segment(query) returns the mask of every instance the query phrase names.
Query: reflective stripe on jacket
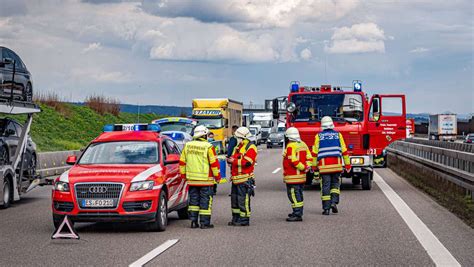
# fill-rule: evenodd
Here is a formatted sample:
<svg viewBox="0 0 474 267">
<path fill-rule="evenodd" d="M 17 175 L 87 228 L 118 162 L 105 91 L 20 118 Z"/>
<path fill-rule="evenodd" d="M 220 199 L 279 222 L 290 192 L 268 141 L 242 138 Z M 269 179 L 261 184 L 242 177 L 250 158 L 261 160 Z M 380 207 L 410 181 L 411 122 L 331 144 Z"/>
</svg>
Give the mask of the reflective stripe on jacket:
<svg viewBox="0 0 474 267">
<path fill-rule="evenodd" d="M 304 142 L 295 142 L 291 141 L 287 145 L 283 154 L 283 168 L 284 182 L 288 184 L 300 184 L 306 182 L 306 170 L 308 166 L 311 166 L 313 159 L 310 150 Z"/>
<path fill-rule="evenodd" d="M 314 159 L 313 166 L 318 166 L 320 173 L 333 173 L 342 172 L 343 168 L 342 159 L 343 159 L 345 165 L 350 165 L 350 162 L 347 151 L 343 136 L 339 132 L 332 130 L 324 130 L 324 131 L 316 135 L 314 144 L 313 149 L 313 153 Z"/>
<path fill-rule="evenodd" d="M 180 158 L 180 174 L 187 179 L 188 185 L 199 186 L 209 186 L 214 184 L 214 181 L 220 179 L 220 167 L 214 147 L 204 139 L 198 139 L 186 143 Z"/>
<path fill-rule="evenodd" d="M 250 178 L 254 178 L 254 168 L 257 156 L 257 147 L 252 143 L 248 140 L 243 140 L 239 145 L 235 147 L 231 157 L 234 159 L 231 168 L 231 177 L 233 184 L 240 184 L 246 182 Z"/>
</svg>

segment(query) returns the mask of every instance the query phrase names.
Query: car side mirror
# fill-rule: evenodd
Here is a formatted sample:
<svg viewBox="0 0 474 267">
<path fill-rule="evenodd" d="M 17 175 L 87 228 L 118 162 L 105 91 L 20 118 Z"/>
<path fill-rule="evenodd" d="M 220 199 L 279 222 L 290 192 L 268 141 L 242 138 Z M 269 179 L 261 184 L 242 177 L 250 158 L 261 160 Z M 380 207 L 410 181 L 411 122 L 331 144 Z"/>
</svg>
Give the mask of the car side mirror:
<svg viewBox="0 0 474 267">
<path fill-rule="evenodd" d="M 164 162 L 165 165 L 171 164 L 175 164 L 179 163 L 180 157 L 180 155 L 176 154 L 169 154 Z"/>
<path fill-rule="evenodd" d="M 77 159 L 78 158 L 74 155 L 69 155 L 71 156 L 68 156 L 66 160 L 66 164 L 70 165 L 74 165 L 76 163 Z"/>
</svg>

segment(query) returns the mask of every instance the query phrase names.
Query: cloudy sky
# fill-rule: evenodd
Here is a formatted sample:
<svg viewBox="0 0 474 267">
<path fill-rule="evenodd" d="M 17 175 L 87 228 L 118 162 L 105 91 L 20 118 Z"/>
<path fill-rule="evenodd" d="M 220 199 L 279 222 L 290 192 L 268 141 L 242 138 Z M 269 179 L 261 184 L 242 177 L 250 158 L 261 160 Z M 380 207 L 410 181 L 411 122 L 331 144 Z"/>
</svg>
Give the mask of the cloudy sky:
<svg viewBox="0 0 474 267">
<path fill-rule="evenodd" d="M 367 93 L 403 93 L 407 95 L 409 112 L 436 112 L 451 111 L 461 113 L 474 112 L 474 77 L 473 73 L 474 49 L 474 6 L 471 0 L 415 0 L 386 1 L 328 0 L 147 0 L 139 1 L 95 0 L 0 0 L 0 46 L 6 46 L 16 51 L 24 61 L 32 73 L 36 92 L 55 91 L 68 100 L 79 101 L 92 94 L 101 94 L 115 97 L 123 103 L 178 105 L 190 105 L 191 99 L 197 97 L 228 97 L 245 102 L 262 103 L 266 99 L 287 94 L 290 81 L 298 80 L 305 85 L 333 84 L 338 85 L 351 85 L 353 79 L 362 80 Z"/>
</svg>

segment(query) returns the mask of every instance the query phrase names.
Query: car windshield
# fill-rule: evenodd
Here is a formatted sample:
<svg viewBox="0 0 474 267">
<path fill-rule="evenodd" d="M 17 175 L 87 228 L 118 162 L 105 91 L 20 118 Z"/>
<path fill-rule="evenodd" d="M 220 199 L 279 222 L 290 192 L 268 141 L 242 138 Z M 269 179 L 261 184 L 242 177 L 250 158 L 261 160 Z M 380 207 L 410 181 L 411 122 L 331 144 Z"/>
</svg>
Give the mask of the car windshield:
<svg viewBox="0 0 474 267">
<path fill-rule="evenodd" d="M 253 121 L 252 125 L 253 124 L 260 125 L 263 127 L 261 128 L 266 128 L 271 127 L 271 121 L 266 120 L 264 121 Z"/>
<path fill-rule="evenodd" d="M 250 131 L 252 135 L 257 135 L 257 132 L 256 128 L 249 128 Z"/>
<path fill-rule="evenodd" d="M 221 118 L 199 118 L 197 123 L 198 125 L 202 125 L 210 129 L 218 129 L 223 127 L 223 123 Z"/>
<path fill-rule="evenodd" d="M 362 96 L 358 94 L 303 94 L 301 95 L 295 95 L 291 97 L 291 102 L 295 103 L 296 107 L 296 111 L 293 113 L 292 120 L 295 121 L 320 121 L 322 117 L 329 116 L 336 121 L 361 121 L 363 118 L 363 107 Z"/>
<path fill-rule="evenodd" d="M 123 142 L 113 142 L 93 143 L 85 150 L 80 160 L 79 164 L 154 164 L 159 162 L 158 145 L 156 142 L 137 141 L 125 141 Z"/>
<path fill-rule="evenodd" d="M 170 122 L 168 123 L 160 123 L 161 131 L 165 132 L 166 131 L 178 131 L 185 132 L 189 134 L 191 134 L 194 128 L 194 125 L 188 123 L 176 122 Z"/>
<path fill-rule="evenodd" d="M 285 132 L 286 130 L 286 128 L 284 127 L 278 127 L 277 131 L 280 132 Z"/>
</svg>

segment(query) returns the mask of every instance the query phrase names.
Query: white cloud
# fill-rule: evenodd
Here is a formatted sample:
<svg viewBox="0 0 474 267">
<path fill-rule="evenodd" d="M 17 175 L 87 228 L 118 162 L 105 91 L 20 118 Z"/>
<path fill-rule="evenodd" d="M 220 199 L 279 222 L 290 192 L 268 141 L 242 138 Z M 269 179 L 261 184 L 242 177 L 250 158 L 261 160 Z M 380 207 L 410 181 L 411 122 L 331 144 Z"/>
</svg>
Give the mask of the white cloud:
<svg viewBox="0 0 474 267">
<path fill-rule="evenodd" d="M 125 73 L 118 71 L 106 71 L 99 67 L 90 67 L 88 68 L 75 68 L 71 70 L 70 74 L 73 79 L 77 81 L 88 81 L 92 80 L 96 82 L 107 83 L 118 84 L 127 83 L 131 81 L 131 74 Z"/>
<path fill-rule="evenodd" d="M 411 53 L 424 53 L 429 51 L 429 49 L 424 47 L 416 47 L 416 48 L 409 51 Z"/>
<path fill-rule="evenodd" d="M 308 48 L 303 49 L 300 53 L 300 57 L 304 60 L 308 60 L 311 59 L 312 55 L 311 49 L 310 51 Z"/>
<path fill-rule="evenodd" d="M 102 49 L 102 47 L 100 42 L 96 42 L 94 43 L 90 43 L 87 47 L 82 50 L 82 52 L 83 54 L 98 50 Z"/>
<path fill-rule="evenodd" d="M 385 44 L 384 42 L 387 38 L 383 30 L 375 23 L 362 23 L 360 24 L 355 24 L 350 27 L 336 28 L 331 38 L 331 43 L 325 46 L 325 51 L 331 53 L 365 53 L 374 52 L 385 53 Z"/>
<path fill-rule="evenodd" d="M 167 0 L 144 0 L 141 5 L 142 9 L 150 13 L 165 17 L 190 17 L 203 22 L 207 22 L 228 23 L 236 27 L 251 28 L 288 27 L 298 22 L 311 22 L 320 21 L 337 20 L 343 17 L 359 5 L 359 0 L 276 0 L 269 1 L 265 0 L 242 1 L 238 0 L 219 1 L 211 0 L 202 0 L 198 1 L 190 0 L 171 1 Z"/>
</svg>

